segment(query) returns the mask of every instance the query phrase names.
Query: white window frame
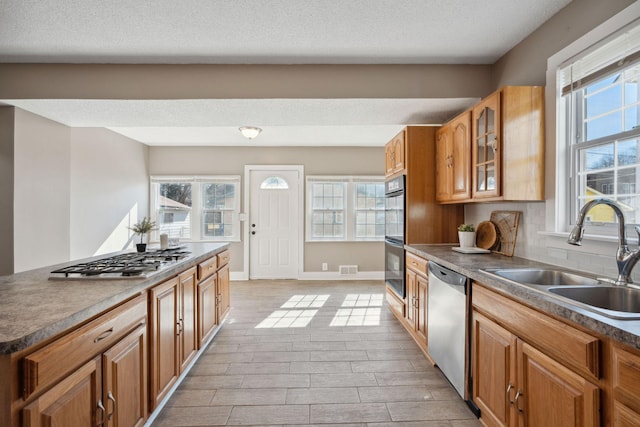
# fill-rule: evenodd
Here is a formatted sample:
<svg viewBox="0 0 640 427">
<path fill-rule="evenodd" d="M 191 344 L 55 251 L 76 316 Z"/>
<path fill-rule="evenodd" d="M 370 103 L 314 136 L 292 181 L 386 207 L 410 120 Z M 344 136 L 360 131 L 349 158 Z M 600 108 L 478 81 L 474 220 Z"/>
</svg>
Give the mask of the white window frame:
<svg viewBox="0 0 640 427">
<path fill-rule="evenodd" d="M 179 182 L 184 183 L 190 183 L 192 187 L 191 232 L 191 239 L 181 239 L 181 241 L 200 242 L 220 241 L 229 242 L 239 242 L 241 237 L 240 216 L 241 182 L 241 177 L 237 175 L 175 176 L 162 176 L 158 175 L 150 177 L 150 216 L 154 221 L 158 221 L 158 214 L 157 185 L 163 183 Z M 204 224 L 204 214 L 205 210 L 203 204 L 202 190 L 203 184 L 216 183 L 234 184 L 236 188 L 235 192 L 234 205 L 232 209 L 232 227 L 234 231 L 233 236 L 217 236 L 205 237 L 203 228 Z M 151 236 L 152 241 L 157 242 L 159 239 L 159 231 L 154 231 Z"/>
<path fill-rule="evenodd" d="M 306 177 L 306 211 L 305 226 L 306 230 L 305 237 L 305 242 L 371 242 L 384 241 L 384 235 L 377 237 L 368 237 L 360 238 L 356 237 L 356 203 L 356 184 L 365 183 L 379 183 L 384 184 L 384 176 L 353 176 L 349 175 L 331 176 L 309 176 Z M 312 183 L 343 183 L 345 188 L 344 195 L 345 200 L 343 211 L 344 234 L 340 237 L 322 237 L 320 238 L 312 236 L 312 216 L 314 211 L 312 201 Z M 382 208 L 384 212 L 384 205 Z"/>
<path fill-rule="evenodd" d="M 547 99 L 552 100 L 547 106 L 547 123 L 555 125 L 548 127 L 547 135 L 548 139 L 556 141 L 555 198 L 555 204 L 547 204 L 547 223 L 553 227 L 546 229 L 558 233 L 567 233 L 575 223 L 576 217 L 576 209 L 571 206 L 577 206 L 575 197 L 576 193 L 572 186 L 574 171 L 574 161 L 569 143 L 570 130 L 566 120 L 566 112 L 567 106 L 562 94 L 562 85 L 559 72 L 570 63 L 587 55 L 604 42 L 615 38 L 617 34 L 627 26 L 640 19 L 640 4 L 634 4 L 596 28 L 561 51 L 549 58 L 547 72 Z M 596 238 L 601 237 L 605 240 L 609 240 L 617 236 L 617 226 L 613 224 L 608 224 L 604 227 L 600 224 L 594 224 L 586 229 L 586 234 Z"/>
</svg>

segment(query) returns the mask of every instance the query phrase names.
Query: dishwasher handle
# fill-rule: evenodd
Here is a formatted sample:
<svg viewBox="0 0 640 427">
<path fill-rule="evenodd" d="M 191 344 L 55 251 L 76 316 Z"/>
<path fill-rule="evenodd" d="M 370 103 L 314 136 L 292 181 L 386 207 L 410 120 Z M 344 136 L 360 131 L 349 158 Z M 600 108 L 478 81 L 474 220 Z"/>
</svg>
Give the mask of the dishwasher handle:
<svg viewBox="0 0 640 427">
<path fill-rule="evenodd" d="M 463 275 L 453 271 L 434 262 L 429 260 L 428 266 L 429 274 L 450 286 L 455 287 L 462 287 L 462 292 L 466 294 L 467 277 Z"/>
</svg>

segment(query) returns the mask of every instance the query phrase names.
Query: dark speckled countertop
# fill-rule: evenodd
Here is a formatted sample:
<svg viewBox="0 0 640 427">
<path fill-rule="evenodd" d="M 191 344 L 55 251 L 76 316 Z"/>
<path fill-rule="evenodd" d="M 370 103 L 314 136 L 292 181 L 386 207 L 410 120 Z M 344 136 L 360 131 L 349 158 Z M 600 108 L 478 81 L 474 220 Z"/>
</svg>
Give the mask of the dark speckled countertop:
<svg viewBox="0 0 640 427">
<path fill-rule="evenodd" d="M 144 292 L 155 285 L 228 248 L 228 243 L 191 243 L 181 245 L 191 252 L 190 256 L 148 278 L 134 279 L 100 279 L 48 280 L 50 271 L 60 267 L 77 263 L 81 260 L 71 262 L 6 276 L 0 276 L 0 354 L 8 354 L 22 350 L 76 326 L 115 306 Z M 103 255 L 91 259 L 97 259 L 107 256 Z"/>
<path fill-rule="evenodd" d="M 516 257 L 511 257 L 495 254 L 462 254 L 451 250 L 452 245 L 405 245 L 405 249 L 409 252 L 435 262 L 468 277 L 539 310 L 571 321 L 595 332 L 609 337 L 636 348 L 640 348 L 640 320 L 623 320 L 613 319 L 570 303 L 565 300 L 548 293 L 539 291 L 527 286 L 500 279 L 481 271 L 481 269 L 494 268 L 544 267 L 572 271 L 564 268 Z M 584 275 L 583 271 L 576 273 Z"/>
</svg>

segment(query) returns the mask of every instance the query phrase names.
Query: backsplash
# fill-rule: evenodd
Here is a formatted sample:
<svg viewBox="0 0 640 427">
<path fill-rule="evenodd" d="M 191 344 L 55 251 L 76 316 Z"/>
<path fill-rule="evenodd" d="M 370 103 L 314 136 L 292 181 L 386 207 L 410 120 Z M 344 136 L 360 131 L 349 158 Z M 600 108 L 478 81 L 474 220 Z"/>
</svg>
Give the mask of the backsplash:
<svg viewBox="0 0 640 427">
<path fill-rule="evenodd" d="M 566 243 L 566 237 L 550 236 L 539 233 L 545 230 L 545 203 L 539 202 L 529 203 L 493 203 L 471 204 L 465 205 L 465 222 L 476 224 L 489 219 L 492 211 L 501 210 L 522 211 L 514 256 L 530 259 L 556 265 L 567 268 L 579 270 L 606 277 L 613 278 L 617 277 L 617 270 L 615 258 L 617 243 L 585 240 L 582 247 L 572 246 Z M 640 284 L 640 264 L 633 272 L 633 281 Z M 630 245 L 632 250 L 637 247 L 634 245 Z"/>
</svg>

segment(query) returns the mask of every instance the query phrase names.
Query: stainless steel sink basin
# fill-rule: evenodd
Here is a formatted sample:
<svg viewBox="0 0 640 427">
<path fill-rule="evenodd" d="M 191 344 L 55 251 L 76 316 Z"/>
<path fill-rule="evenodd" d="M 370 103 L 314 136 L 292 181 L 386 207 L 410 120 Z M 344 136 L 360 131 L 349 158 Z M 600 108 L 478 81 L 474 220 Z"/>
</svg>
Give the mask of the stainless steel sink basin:
<svg viewBox="0 0 640 427">
<path fill-rule="evenodd" d="M 602 309 L 595 311 L 600 311 L 610 317 L 628 319 L 640 319 L 640 290 L 621 286 L 580 286 L 576 287 L 553 287 L 548 289 L 549 292 L 586 305 L 594 309 Z"/>
<path fill-rule="evenodd" d="M 583 286 L 588 285 L 593 286 L 599 284 L 598 280 L 592 278 L 571 273 L 563 270 L 530 268 L 513 268 L 511 269 L 485 269 L 484 271 L 512 281 L 529 285 L 546 286 Z"/>
</svg>

